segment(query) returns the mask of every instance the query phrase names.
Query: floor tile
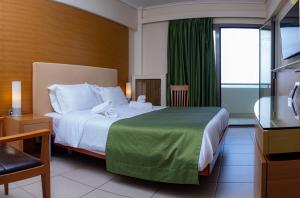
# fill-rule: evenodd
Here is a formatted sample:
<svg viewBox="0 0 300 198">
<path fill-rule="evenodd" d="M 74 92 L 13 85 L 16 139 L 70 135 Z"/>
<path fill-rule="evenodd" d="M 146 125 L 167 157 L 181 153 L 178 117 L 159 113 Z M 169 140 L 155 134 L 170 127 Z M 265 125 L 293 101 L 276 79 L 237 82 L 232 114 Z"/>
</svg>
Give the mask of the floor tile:
<svg viewBox="0 0 300 198">
<path fill-rule="evenodd" d="M 9 195 L 7 196 L 3 193 L 5 192 L 0 192 L 0 198 L 34 198 L 34 196 L 32 195 L 20 188 L 14 188 L 16 189 L 10 189 L 9 191 Z"/>
<path fill-rule="evenodd" d="M 253 154 L 235 154 L 231 153 L 233 154 L 224 154 L 223 157 L 223 165 L 244 166 L 254 166 L 255 164 L 255 155 Z"/>
<path fill-rule="evenodd" d="M 54 176 L 69 172 L 70 171 L 80 168 L 80 165 L 78 163 L 74 163 L 74 161 L 67 158 L 52 158 L 51 165 L 51 176 Z"/>
<path fill-rule="evenodd" d="M 158 191 L 153 197 L 154 198 L 200 198 L 198 197 L 205 198 L 214 198 L 215 193 L 217 184 L 215 183 L 202 183 L 204 184 L 196 185 L 171 185 L 171 184 Z"/>
<path fill-rule="evenodd" d="M 214 197 L 219 198 L 254 198 L 254 184 L 252 183 L 219 183 L 217 187 L 216 196 Z"/>
<path fill-rule="evenodd" d="M 87 186 L 73 181 L 68 179 L 61 176 L 56 176 L 58 177 L 52 177 L 51 180 L 51 197 L 54 198 L 77 198 L 82 196 L 93 190 L 93 188 Z M 22 187 L 25 190 L 32 194 L 36 197 L 38 198 L 42 198 L 42 187 L 40 182 L 36 183 Z"/>
<path fill-rule="evenodd" d="M 254 171 L 255 167 L 253 166 L 222 166 L 219 178 L 219 182 L 235 182 L 239 183 L 243 182 L 250 183 L 254 182 Z"/>
<path fill-rule="evenodd" d="M 254 144 L 244 145 L 230 145 L 226 144 L 228 145 L 224 145 L 224 154 L 253 154 L 255 153 L 255 149 Z"/>
<path fill-rule="evenodd" d="M 14 183 L 18 186 L 23 186 L 39 182 L 41 181 L 41 176 L 35 176 L 37 177 L 33 177 L 28 179 L 22 180 L 16 182 Z"/>
<path fill-rule="evenodd" d="M 96 190 L 94 191 L 93 191 L 82 197 L 83 198 L 125 198 L 125 196 L 123 196 L 115 194 L 108 192 L 107 192 L 100 190 Z"/>
<path fill-rule="evenodd" d="M 14 189 L 18 187 L 16 184 L 16 182 L 12 183 L 9 184 L 9 189 Z M 4 185 L 0 185 L 0 192 L 4 191 Z"/>
<path fill-rule="evenodd" d="M 83 168 L 74 170 L 67 173 L 63 175 L 63 176 L 71 179 L 76 181 L 90 186 L 96 188 L 100 187 L 102 185 L 112 179 L 113 175 L 101 167 L 99 168 Z"/>
<path fill-rule="evenodd" d="M 242 137 L 236 136 L 227 136 L 225 139 L 225 145 L 249 145 L 253 144 L 253 140 L 251 136 L 240 136 Z"/>
<path fill-rule="evenodd" d="M 160 183 L 149 182 L 137 179 L 135 179 L 127 177 L 118 176 L 101 187 L 100 188 L 100 189 L 117 194 L 125 196 L 134 197 L 139 198 L 150 197 L 157 191 L 159 184 Z"/>
</svg>

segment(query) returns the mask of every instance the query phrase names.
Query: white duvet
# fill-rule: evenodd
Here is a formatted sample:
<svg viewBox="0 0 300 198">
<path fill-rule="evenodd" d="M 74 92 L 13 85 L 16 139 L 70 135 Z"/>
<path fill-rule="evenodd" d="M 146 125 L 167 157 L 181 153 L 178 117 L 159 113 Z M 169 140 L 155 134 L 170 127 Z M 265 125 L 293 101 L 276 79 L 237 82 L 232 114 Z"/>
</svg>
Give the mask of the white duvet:
<svg viewBox="0 0 300 198">
<path fill-rule="evenodd" d="M 57 113 L 49 113 L 45 115 L 53 117 L 53 129 L 56 135 L 55 138 L 55 142 L 61 144 L 77 148 L 82 148 L 94 151 L 105 152 L 107 138 L 110 126 L 115 122 L 121 119 L 128 118 L 138 115 L 157 110 L 164 108 L 154 106 L 152 110 L 147 110 L 130 108 L 129 105 L 122 105 L 115 108 L 119 116 L 118 118 L 107 118 L 101 115 L 93 113 L 89 110 L 73 112 L 67 114 L 61 115 Z M 202 171 L 207 165 L 213 161 L 214 154 L 217 150 L 222 133 L 228 124 L 229 114 L 225 109 L 221 109 L 206 126 L 204 133 L 200 151 L 198 166 L 198 170 Z"/>
</svg>

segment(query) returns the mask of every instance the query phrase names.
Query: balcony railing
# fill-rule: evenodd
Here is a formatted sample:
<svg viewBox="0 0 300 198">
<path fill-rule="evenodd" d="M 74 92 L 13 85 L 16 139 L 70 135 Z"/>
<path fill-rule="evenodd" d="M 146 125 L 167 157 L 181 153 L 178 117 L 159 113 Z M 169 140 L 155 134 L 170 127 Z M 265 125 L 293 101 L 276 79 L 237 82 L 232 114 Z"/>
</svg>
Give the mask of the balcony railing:
<svg viewBox="0 0 300 198">
<path fill-rule="evenodd" d="M 221 86 L 221 99 L 222 107 L 224 107 L 232 114 L 253 114 L 254 112 L 253 108 L 255 103 L 259 98 L 260 93 L 261 94 L 268 95 L 270 91 L 271 86 L 272 85 L 267 83 L 259 84 L 245 84 L 239 83 L 241 84 L 229 83 L 222 83 Z"/>
</svg>

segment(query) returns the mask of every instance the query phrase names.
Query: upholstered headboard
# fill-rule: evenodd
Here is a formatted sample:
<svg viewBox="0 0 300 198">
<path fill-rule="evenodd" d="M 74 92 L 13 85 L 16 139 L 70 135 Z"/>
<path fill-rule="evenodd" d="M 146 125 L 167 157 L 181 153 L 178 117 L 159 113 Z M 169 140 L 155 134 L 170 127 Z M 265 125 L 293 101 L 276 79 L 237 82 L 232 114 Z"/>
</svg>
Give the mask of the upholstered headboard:
<svg viewBox="0 0 300 198">
<path fill-rule="evenodd" d="M 102 86 L 117 86 L 117 70 L 113 69 L 104 68 L 87 66 L 50 63 L 35 62 L 33 65 L 33 115 L 43 115 L 46 113 L 52 112 L 53 110 L 51 106 L 47 87 L 53 84 L 74 84 L 85 83 L 85 82 Z"/>
</svg>

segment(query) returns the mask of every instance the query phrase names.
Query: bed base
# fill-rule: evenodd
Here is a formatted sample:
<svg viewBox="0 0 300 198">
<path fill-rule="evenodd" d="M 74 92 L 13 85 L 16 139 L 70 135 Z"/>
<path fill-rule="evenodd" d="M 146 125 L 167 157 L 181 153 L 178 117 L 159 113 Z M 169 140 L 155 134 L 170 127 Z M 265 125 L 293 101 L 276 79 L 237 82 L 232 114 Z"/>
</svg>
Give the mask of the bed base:
<svg viewBox="0 0 300 198">
<path fill-rule="evenodd" d="M 221 152 L 222 154 L 223 150 L 225 139 L 227 128 L 223 131 L 222 135 L 218 148 L 214 155 L 213 161 L 203 170 L 198 172 L 198 175 L 201 176 L 209 176 L 212 172 L 218 158 Z M 106 160 L 104 159 L 106 158 L 105 153 L 101 152 L 91 151 L 86 149 L 78 148 L 71 147 L 56 143 L 52 143 L 55 145 L 71 151 L 77 152 L 83 154 L 94 157 Z M 53 136 L 55 136 L 54 134 Z"/>
</svg>

